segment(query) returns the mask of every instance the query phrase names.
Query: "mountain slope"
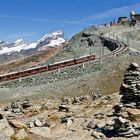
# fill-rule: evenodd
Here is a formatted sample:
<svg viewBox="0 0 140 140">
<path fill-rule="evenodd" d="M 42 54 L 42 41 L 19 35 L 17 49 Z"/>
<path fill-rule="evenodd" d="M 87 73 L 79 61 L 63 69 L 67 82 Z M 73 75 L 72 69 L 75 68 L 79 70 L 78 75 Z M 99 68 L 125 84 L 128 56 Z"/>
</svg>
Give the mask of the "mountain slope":
<svg viewBox="0 0 140 140">
<path fill-rule="evenodd" d="M 25 43 L 23 39 L 19 39 L 14 42 L 10 43 L 8 43 L 4 41 L 0 41 L 0 63 L 3 63 L 20 58 L 22 55 L 22 58 L 35 54 L 40 53 L 40 52 L 48 50 L 49 48 L 53 48 L 60 47 L 66 43 L 67 42 L 64 38 L 64 33 L 60 30 L 50 33 L 47 34 L 39 40 L 36 41 L 32 43 Z"/>
</svg>

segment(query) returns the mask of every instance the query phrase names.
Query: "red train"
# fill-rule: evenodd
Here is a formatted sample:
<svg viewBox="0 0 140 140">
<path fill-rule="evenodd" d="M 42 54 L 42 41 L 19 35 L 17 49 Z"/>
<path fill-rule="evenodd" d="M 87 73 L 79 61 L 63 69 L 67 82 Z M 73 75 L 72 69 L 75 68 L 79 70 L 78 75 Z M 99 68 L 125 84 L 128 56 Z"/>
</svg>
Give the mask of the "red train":
<svg viewBox="0 0 140 140">
<path fill-rule="evenodd" d="M 2 81 L 6 81 L 19 78 L 22 77 L 24 77 L 32 75 L 39 73 L 46 72 L 46 71 L 50 71 L 58 69 L 65 67 L 74 65 L 82 63 L 93 60 L 96 58 L 95 55 L 91 54 L 93 55 L 89 55 L 74 59 L 70 59 L 65 61 L 62 61 L 48 65 L 36 67 L 27 69 L 26 70 L 18 71 L 13 72 L 1 75 L 0 76 L 0 82 Z"/>
</svg>

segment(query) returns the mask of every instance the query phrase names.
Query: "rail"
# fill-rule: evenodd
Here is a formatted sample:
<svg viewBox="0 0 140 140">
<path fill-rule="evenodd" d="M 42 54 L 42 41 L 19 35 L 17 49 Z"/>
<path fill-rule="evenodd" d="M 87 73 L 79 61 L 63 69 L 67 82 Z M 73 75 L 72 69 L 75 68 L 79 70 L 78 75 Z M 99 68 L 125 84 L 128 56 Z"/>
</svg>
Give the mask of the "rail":
<svg viewBox="0 0 140 140">
<path fill-rule="evenodd" d="M 33 68 L 30 68 L 22 71 L 18 71 L 6 74 L 0 75 L 0 82 L 16 79 L 23 77 L 25 77 L 37 74 L 44 72 L 58 70 L 58 69 L 73 66 L 78 65 L 82 63 L 83 64 L 92 61 L 96 62 L 99 61 L 105 61 L 108 57 L 112 58 L 116 57 L 121 54 L 125 52 L 128 48 L 126 44 L 120 41 L 105 37 L 98 36 L 103 42 L 106 46 L 110 47 L 110 48 L 112 51 L 100 57 L 98 57 L 96 58 L 94 54 L 92 54 L 78 58 L 74 59 L 70 59 L 68 60 L 62 61 L 49 65 L 41 66 Z M 116 49 L 113 49 L 114 48 Z"/>
</svg>

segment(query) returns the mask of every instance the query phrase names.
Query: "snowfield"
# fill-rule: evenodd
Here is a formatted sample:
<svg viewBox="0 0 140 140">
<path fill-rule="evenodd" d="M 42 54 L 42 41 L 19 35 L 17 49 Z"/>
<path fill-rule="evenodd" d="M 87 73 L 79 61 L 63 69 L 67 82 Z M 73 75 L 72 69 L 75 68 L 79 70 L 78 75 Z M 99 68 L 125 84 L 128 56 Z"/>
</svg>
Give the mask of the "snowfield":
<svg viewBox="0 0 140 140">
<path fill-rule="evenodd" d="M 18 39 L 13 43 L 9 44 L 7 43 L 6 45 L 6 43 L 3 45 L 1 50 L 0 51 L 0 55 L 6 54 L 9 55 L 15 52 L 19 52 L 19 53 L 23 50 L 29 51 L 27 50 L 32 49 L 37 49 L 39 51 L 44 50 L 46 46 L 47 47 L 58 47 L 62 45 L 62 44 L 66 42 L 66 41 L 63 37 L 64 35 L 62 31 L 60 30 L 47 34 L 41 39 L 37 41 L 30 44 L 25 43 L 23 40 L 24 39 Z"/>
</svg>

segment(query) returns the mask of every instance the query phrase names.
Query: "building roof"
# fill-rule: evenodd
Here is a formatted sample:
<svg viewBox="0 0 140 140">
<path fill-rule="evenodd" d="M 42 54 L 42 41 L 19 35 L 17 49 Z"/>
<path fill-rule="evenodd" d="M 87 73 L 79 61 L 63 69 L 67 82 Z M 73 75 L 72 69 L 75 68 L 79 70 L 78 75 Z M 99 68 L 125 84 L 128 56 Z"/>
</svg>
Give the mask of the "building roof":
<svg viewBox="0 0 140 140">
<path fill-rule="evenodd" d="M 136 15 L 132 15 L 135 16 L 140 16 L 140 14 L 134 14 Z"/>
<path fill-rule="evenodd" d="M 128 17 L 118 17 L 118 19 L 126 18 Z"/>
</svg>

